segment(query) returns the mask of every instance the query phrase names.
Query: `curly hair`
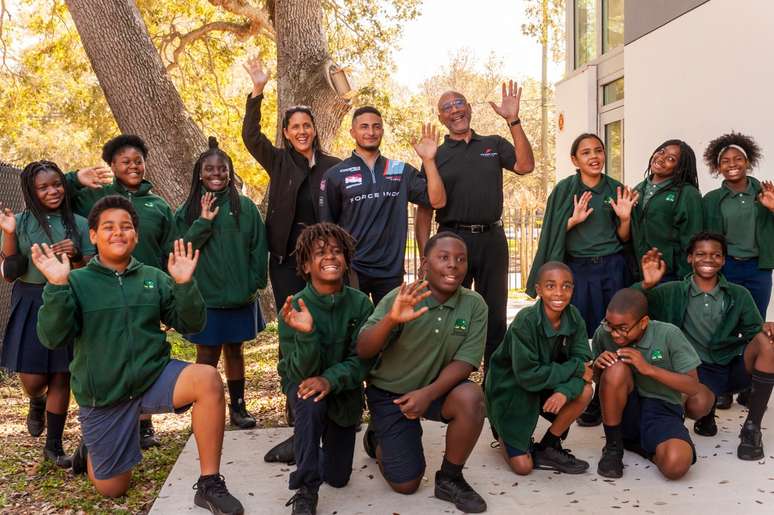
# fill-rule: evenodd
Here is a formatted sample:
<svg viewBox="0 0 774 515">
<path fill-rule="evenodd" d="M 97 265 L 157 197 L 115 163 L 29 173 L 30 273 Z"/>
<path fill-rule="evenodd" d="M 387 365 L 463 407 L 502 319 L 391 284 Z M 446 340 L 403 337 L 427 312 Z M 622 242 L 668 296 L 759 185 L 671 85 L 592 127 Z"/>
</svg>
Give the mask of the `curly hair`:
<svg viewBox="0 0 774 515">
<path fill-rule="evenodd" d="M 184 203 L 185 209 L 185 217 L 186 221 L 190 226 L 201 214 L 201 204 L 200 200 L 203 194 L 204 190 L 201 180 L 201 173 L 204 161 L 209 157 L 214 156 L 220 157 L 225 163 L 228 169 L 229 177 L 228 187 L 229 207 L 234 216 L 237 227 L 239 223 L 241 209 L 239 192 L 237 186 L 234 168 L 232 160 L 228 154 L 219 148 L 219 144 L 217 140 L 213 135 L 208 138 L 208 150 L 201 153 L 194 165 L 191 182 L 191 186 L 188 197 Z"/>
<path fill-rule="evenodd" d="M 715 241 L 721 245 L 724 257 L 728 255 L 727 240 L 722 234 L 707 231 L 703 231 L 695 234 L 689 241 L 687 251 L 688 255 L 693 253 L 697 243 L 703 241 Z"/>
<path fill-rule="evenodd" d="M 336 241 L 340 247 L 344 256 L 346 267 L 349 268 L 353 256 L 354 256 L 356 243 L 353 237 L 346 231 L 337 225 L 327 222 L 323 222 L 308 226 L 302 231 L 297 240 L 294 252 L 296 257 L 297 265 L 297 273 L 307 281 L 311 276 L 304 271 L 304 265 L 311 261 L 318 240 L 327 244 L 330 239 Z"/>
<path fill-rule="evenodd" d="M 685 141 L 677 139 L 671 139 L 664 142 L 655 149 L 650 158 L 645 173 L 646 178 L 651 177 L 650 166 L 656 153 L 668 146 L 678 146 L 680 149 L 680 156 L 674 170 L 673 177 L 673 182 L 676 187 L 679 187 L 686 183 L 690 184 L 699 189 L 695 152 Z"/>
<path fill-rule="evenodd" d="M 719 175 L 718 162 L 722 152 L 731 145 L 735 145 L 741 147 L 744 151 L 751 168 L 754 168 L 762 157 L 762 152 L 758 144 L 749 136 L 735 132 L 725 134 L 710 141 L 703 155 L 704 160 L 714 176 Z"/>
<path fill-rule="evenodd" d="M 138 136 L 129 134 L 122 134 L 107 141 L 102 148 L 102 158 L 105 163 L 109 165 L 111 164 L 116 154 L 123 149 L 128 147 L 137 149 L 143 157 L 143 159 L 147 159 L 149 151 L 147 146 L 143 139 Z"/>
<path fill-rule="evenodd" d="M 131 202 L 126 198 L 120 195 L 109 195 L 96 202 L 90 211 L 88 217 L 88 225 L 90 230 L 97 230 L 99 226 L 99 220 L 102 213 L 107 210 L 112 209 L 118 209 L 126 211 L 130 216 L 135 231 L 139 230 L 139 217 L 136 210 Z"/>
</svg>

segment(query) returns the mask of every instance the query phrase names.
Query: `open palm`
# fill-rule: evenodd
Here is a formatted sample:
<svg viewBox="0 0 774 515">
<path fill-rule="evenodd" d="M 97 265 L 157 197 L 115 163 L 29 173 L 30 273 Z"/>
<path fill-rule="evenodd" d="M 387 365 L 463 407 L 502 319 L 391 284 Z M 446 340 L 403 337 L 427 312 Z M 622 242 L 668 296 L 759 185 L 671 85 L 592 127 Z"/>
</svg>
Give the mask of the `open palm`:
<svg viewBox="0 0 774 515">
<path fill-rule="evenodd" d="M 186 245 L 182 239 L 175 240 L 173 250 L 169 256 L 167 268 L 169 274 L 177 284 L 182 284 L 187 283 L 192 279 L 199 257 L 199 250 L 194 251 L 191 241 Z"/>
<path fill-rule="evenodd" d="M 288 296 L 281 312 L 284 321 L 287 326 L 301 333 L 310 333 L 313 329 L 314 320 L 303 299 L 298 300 L 299 310 L 295 310 L 292 304 L 292 296 Z"/>
<path fill-rule="evenodd" d="M 412 145 L 420 158 L 424 160 L 427 159 L 433 159 L 436 154 L 438 146 L 438 129 L 432 124 L 429 123 L 422 125 L 420 138 L 412 140 Z"/>
<path fill-rule="evenodd" d="M 16 220 L 13 211 L 9 208 L 3 208 L 0 204 L 0 230 L 7 234 L 11 234 L 15 233 L 16 225 Z"/>
<path fill-rule="evenodd" d="M 409 284 L 402 284 L 399 291 L 394 300 L 389 315 L 390 319 L 394 322 L 398 324 L 406 323 L 419 317 L 429 310 L 426 305 L 415 312 L 415 306 L 420 302 L 430 296 L 431 292 L 427 289 L 427 281 L 419 280 Z"/>
<path fill-rule="evenodd" d="M 50 284 L 59 285 L 64 285 L 68 283 L 68 277 L 71 269 L 69 259 L 66 254 L 60 254 L 61 261 L 53 250 L 45 243 L 41 246 L 37 244 L 33 244 L 31 248 L 31 254 L 32 260 L 36 267 L 44 276 Z"/>
</svg>

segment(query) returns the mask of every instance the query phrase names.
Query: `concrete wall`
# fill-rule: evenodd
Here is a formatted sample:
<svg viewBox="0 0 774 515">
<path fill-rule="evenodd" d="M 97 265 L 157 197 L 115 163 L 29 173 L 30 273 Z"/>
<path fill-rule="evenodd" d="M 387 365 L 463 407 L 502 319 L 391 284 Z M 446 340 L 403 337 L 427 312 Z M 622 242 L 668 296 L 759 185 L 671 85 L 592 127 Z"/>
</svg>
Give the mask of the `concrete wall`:
<svg viewBox="0 0 774 515">
<path fill-rule="evenodd" d="M 626 0 L 624 7 L 624 37 L 626 45 L 668 23 L 672 20 L 709 0 Z"/>
<path fill-rule="evenodd" d="M 584 132 L 596 132 L 597 124 L 597 66 L 590 65 L 579 70 L 570 77 L 557 83 L 555 87 L 555 98 L 557 109 L 555 123 L 559 124 L 562 117 L 564 123 L 563 127 L 557 125 L 556 146 L 556 168 L 557 182 L 575 171 L 569 156 L 570 148 L 572 142 L 576 136 Z"/>
</svg>

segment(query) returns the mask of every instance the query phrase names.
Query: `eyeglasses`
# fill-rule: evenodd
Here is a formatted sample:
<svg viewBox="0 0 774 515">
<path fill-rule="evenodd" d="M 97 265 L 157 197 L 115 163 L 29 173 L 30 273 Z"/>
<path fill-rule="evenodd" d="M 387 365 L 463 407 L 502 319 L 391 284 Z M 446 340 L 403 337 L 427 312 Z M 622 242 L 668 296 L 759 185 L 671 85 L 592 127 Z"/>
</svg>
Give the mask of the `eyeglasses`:
<svg viewBox="0 0 774 515">
<path fill-rule="evenodd" d="M 633 330 L 646 315 L 638 319 L 635 323 L 631 328 L 625 329 L 619 327 L 611 326 L 607 320 L 605 319 L 602 320 L 600 325 L 606 332 L 611 333 L 615 333 L 623 337 L 628 337 L 629 333 Z"/>
<path fill-rule="evenodd" d="M 445 103 L 440 106 L 441 112 L 446 113 L 451 112 L 452 108 L 463 108 L 467 103 L 466 99 L 461 98 L 457 98 L 453 100 Z"/>
</svg>

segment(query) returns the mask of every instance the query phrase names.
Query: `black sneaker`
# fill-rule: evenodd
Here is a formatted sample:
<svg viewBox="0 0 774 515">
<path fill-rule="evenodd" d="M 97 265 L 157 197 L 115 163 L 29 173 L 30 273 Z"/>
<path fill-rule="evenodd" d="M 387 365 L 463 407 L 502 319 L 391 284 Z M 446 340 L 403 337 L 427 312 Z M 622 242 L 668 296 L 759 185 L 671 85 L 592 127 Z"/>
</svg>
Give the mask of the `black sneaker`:
<svg viewBox="0 0 774 515">
<path fill-rule="evenodd" d="M 733 401 L 733 395 L 729 393 L 723 393 L 725 394 L 718 395 L 716 399 L 716 403 L 715 408 L 723 410 L 730 409 L 731 405 Z"/>
<path fill-rule="evenodd" d="M 748 403 L 750 394 L 750 390 L 749 388 L 747 389 L 742 391 L 738 394 L 736 399 L 737 403 L 745 407 L 748 407 Z"/>
<path fill-rule="evenodd" d="M 624 452 L 622 447 L 614 443 L 607 443 L 602 451 L 602 455 L 598 463 L 597 473 L 601 476 L 614 479 L 621 478 L 623 474 L 623 462 L 622 460 Z"/>
<path fill-rule="evenodd" d="M 580 474 L 586 471 L 589 467 L 589 463 L 583 460 L 577 459 L 568 449 L 557 448 L 548 446 L 544 447 L 539 445 L 532 451 L 533 465 L 535 469 L 546 470 L 554 470 L 569 474 Z"/>
<path fill-rule="evenodd" d="M 73 474 L 78 475 L 83 474 L 87 472 L 87 461 L 88 451 L 85 443 L 81 440 L 80 444 L 74 453 L 71 458 L 71 465 Z"/>
<path fill-rule="evenodd" d="M 445 475 L 438 471 L 435 476 L 435 489 L 434 494 L 436 498 L 453 503 L 458 510 L 467 513 L 481 513 L 487 510 L 487 505 L 485 501 L 465 480 L 461 475 L 457 478 L 452 478 Z"/>
<path fill-rule="evenodd" d="M 232 495 L 228 492 L 223 475 L 218 474 L 202 480 L 201 477 L 193 487 L 196 492 L 194 499 L 194 504 L 200 507 L 207 509 L 217 515 L 242 515 L 244 511 L 242 504 Z"/>
<path fill-rule="evenodd" d="M 737 450 L 738 459 L 750 461 L 761 460 L 764 456 L 764 451 L 762 441 L 762 434 L 760 428 L 751 421 L 747 420 L 744 424 L 740 433 L 740 443 Z"/>
<path fill-rule="evenodd" d="M 156 437 L 154 428 L 150 420 L 141 420 L 139 432 L 140 434 L 140 444 L 142 451 L 153 447 L 157 447 L 161 446 L 161 441 Z"/>
<path fill-rule="evenodd" d="M 36 399 L 29 398 L 29 408 L 26 423 L 29 434 L 34 437 L 40 436 L 43 432 L 45 427 L 46 395 Z"/>
<path fill-rule="evenodd" d="M 694 422 L 694 432 L 699 435 L 709 437 L 715 436 L 718 430 L 714 415 L 715 414 L 711 413 Z"/>
<path fill-rule="evenodd" d="M 289 464 L 290 465 L 295 464 L 294 445 L 294 437 L 292 434 L 290 437 L 278 444 L 268 451 L 264 457 L 264 461 L 271 463 L 277 462 Z"/>
<path fill-rule="evenodd" d="M 582 427 L 593 427 L 602 424 L 602 417 L 601 408 L 598 403 L 593 402 L 593 398 L 592 401 L 587 407 L 585 411 L 580 415 L 576 421 L 577 424 Z"/>
<path fill-rule="evenodd" d="M 371 459 L 376 459 L 376 452 L 377 444 L 376 435 L 370 424 L 369 425 L 363 435 L 363 446 L 366 453 Z"/>
<path fill-rule="evenodd" d="M 50 446 L 46 445 L 43 450 L 44 459 L 52 461 L 57 467 L 66 469 L 72 467 L 72 458 L 66 455 L 60 441 Z"/>
<path fill-rule="evenodd" d="M 292 506 L 292 515 L 315 515 L 318 501 L 318 494 L 317 490 L 305 486 L 301 486 L 286 504 L 285 506 Z"/>
<path fill-rule="evenodd" d="M 254 417 L 247 412 L 243 399 L 239 399 L 237 405 L 230 405 L 229 407 L 230 421 L 232 425 L 242 429 L 248 429 L 256 426 L 256 421 Z"/>
</svg>

